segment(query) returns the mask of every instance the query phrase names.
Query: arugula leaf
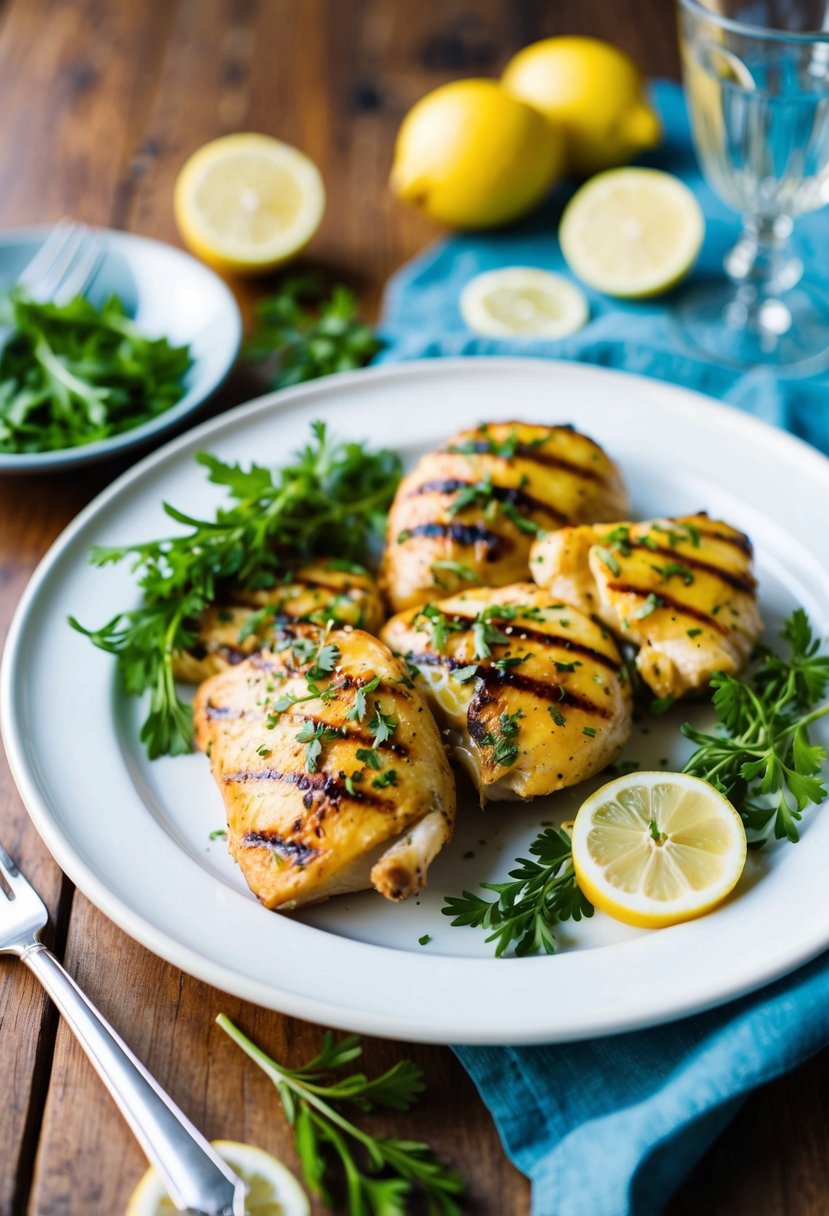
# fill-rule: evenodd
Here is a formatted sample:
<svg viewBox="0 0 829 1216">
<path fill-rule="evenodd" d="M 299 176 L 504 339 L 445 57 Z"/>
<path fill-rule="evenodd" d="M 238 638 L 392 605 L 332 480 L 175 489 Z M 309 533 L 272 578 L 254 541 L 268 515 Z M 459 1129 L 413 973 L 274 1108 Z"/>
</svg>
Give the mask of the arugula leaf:
<svg viewBox="0 0 829 1216">
<path fill-rule="evenodd" d="M 0 354 L 0 452 L 23 453 L 64 449 L 89 444 L 126 432 L 171 409 L 185 394 L 185 377 L 193 363 L 188 345 L 175 346 L 164 338 L 148 338 L 128 317 L 121 299 L 111 295 L 99 308 L 80 295 L 63 305 L 34 301 L 17 286 L 0 300 L 0 323 L 13 331 Z"/>
<path fill-rule="evenodd" d="M 209 471 L 210 481 L 227 489 L 231 504 L 217 508 L 212 518 L 196 519 L 165 503 L 165 513 L 187 530 L 173 536 L 117 547 L 92 549 L 91 560 L 99 568 L 130 560 L 143 601 L 140 606 L 119 614 L 97 629 L 88 629 L 70 617 L 70 624 L 102 649 L 116 657 L 126 691 L 134 696 L 150 691 L 149 713 L 140 734 L 151 758 L 190 751 L 193 743 L 190 707 L 179 700 L 173 675 L 173 657 L 195 644 L 194 624 L 206 607 L 218 600 L 229 583 L 247 590 L 272 586 L 300 560 L 334 551 L 346 560 L 365 561 L 372 540 L 382 535 L 384 516 L 402 474 L 399 457 L 390 451 L 371 452 L 358 443 L 334 443 L 323 423 L 314 423 L 309 443 L 296 456 L 294 462 L 274 472 L 255 465 L 245 469 L 203 453 L 197 458 Z M 318 647 L 311 639 L 295 638 L 285 642 L 303 663 L 315 655 L 316 679 L 332 671 L 337 661 L 336 646 Z"/>
<path fill-rule="evenodd" d="M 410 1209 L 409 1199 L 416 1190 L 426 1199 L 430 1216 L 461 1216 L 457 1198 L 467 1189 L 461 1176 L 438 1159 L 426 1144 L 394 1137 L 373 1137 L 345 1116 L 339 1107 L 351 1106 L 364 1113 L 380 1107 L 396 1111 L 409 1111 L 425 1088 L 420 1069 L 410 1060 L 402 1060 L 379 1076 L 371 1078 L 362 1073 L 334 1075 L 361 1056 L 359 1035 L 347 1035 L 338 1041 L 326 1030 L 320 1053 L 303 1066 L 292 1070 L 267 1055 L 236 1027 L 225 1014 L 216 1017 L 217 1024 L 269 1077 L 275 1086 L 289 1124 L 294 1129 L 294 1142 L 306 1183 L 329 1207 L 333 1205 L 327 1182 L 335 1164 L 339 1167 L 344 1185 L 347 1216 L 401 1216 Z"/>
</svg>

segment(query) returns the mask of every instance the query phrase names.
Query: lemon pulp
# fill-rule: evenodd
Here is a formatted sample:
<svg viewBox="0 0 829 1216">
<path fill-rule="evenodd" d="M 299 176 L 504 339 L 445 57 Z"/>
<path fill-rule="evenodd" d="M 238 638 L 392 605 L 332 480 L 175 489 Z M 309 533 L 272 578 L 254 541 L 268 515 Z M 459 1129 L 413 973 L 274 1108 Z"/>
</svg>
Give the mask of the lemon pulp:
<svg viewBox="0 0 829 1216">
<path fill-rule="evenodd" d="M 737 884 L 746 860 L 746 840 L 744 826 L 733 806 L 706 782 L 686 774 L 636 772 L 616 779 L 595 792 L 580 808 L 573 827 L 573 863 L 579 885 L 594 905 L 617 919 L 644 927 L 660 927 L 700 916 L 720 903 Z"/>
</svg>

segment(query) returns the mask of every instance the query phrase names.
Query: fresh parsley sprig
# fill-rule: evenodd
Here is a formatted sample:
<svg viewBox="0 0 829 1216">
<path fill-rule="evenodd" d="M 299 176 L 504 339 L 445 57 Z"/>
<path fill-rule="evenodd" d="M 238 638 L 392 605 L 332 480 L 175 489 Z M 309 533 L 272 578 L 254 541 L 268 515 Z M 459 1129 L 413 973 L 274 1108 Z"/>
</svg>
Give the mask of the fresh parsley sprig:
<svg viewBox="0 0 829 1216">
<path fill-rule="evenodd" d="M 347 1035 L 338 1041 L 327 1031 L 319 1054 L 299 1069 L 290 1069 L 269 1057 L 239 1030 L 223 1013 L 215 1021 L 230 1037 L 270 1078 L 277 1089 L 288 1122 L 294 1130 L 294 1142 L 306 1183 L 328 1206 L 333 1202 L 327 1185 L 334 1162 L 339 1165 L 345 1190 L 348 1216 L 401 1216 L 408 1208 L 408 1201 L 414 1190 L 423 1193 L 430 1216 L 461 1216 L 457 1198 L 466 1188 L 461 1176 L 438 1159 L 426 1144 L 394 1137 L 373 1137 L 344 1115 L 339 1108 L 351 1106 L 365 1113 L 379 1106 L 399 1112 L 410 1109 L 424 1089 L 421 1070 L 410 1060 L 401 1060 L 382 1075 L 371 1079 L 361 1072 L 335 1076 L 362 1054 L 358 1035 Z"/>
<path fill-rule="evenodd" d="M 324 279 L 311 274 L 286 278 L 276 293 L 262 300 L 256 307 L 254 328 L 245 348 L 247 358 L 256 361 L 277 357 L 278 367 L 273 383 L 275 388 L 286 387 L 334 373 L 363 367 L 381 348 L 382 344 L 372 329 L 356 319 L 356 299 L 348 289 L 340 285 L 334 286 L 327 295 Z"/>
<path fill-rule="evenodd" d="M 117 297 L 111 295 L 99 308 L 81 295 L 62 305 L 32 300 L 18 287 L 0 299 L 0 324 L 12 328 L 0 356 L 0 452 L 17 453 L 38 452 L 82 446 L 128 431 L 170 409 L 185 393 L 184 381 L 192 362 L 188 346 L 173 346 L 166 338 L 149 338 L 138 329 Z"/>
<path fill-rule="evenodd" d="M 495 943 L 495 955 L 500 958 L 512 946 L 517 957 L 542 952 L 551 954 L 558 948 L 553 928 L 559 921 L 593 916 L 593 907 L 578 888 L 573 867 L 570 836 L 563 830 L 548 827 L 537 836 L 529 848 L 531 858 L 516 858 L 516 868 L 508 873 L 511 881 L 499 883 L 481 883 L 482 889 L 495 893 L 497 899 L 489 900 L 466 889 L 461 896 L 446 896 L 443 914 L 452 917 L 452 926 L 471 926 L 491 930 L 486 940 Z"/>
<path fill-rule="evenodd" d="M 334 442 L 323 423 L 314 423 L 310 441 L 296 456 L 294 462 L 274 472 L 255 464 L 246 469 L 204 453 L 197 458 L 208 470 L 211 483 L 225 488 L 232 503 L 217 509 L 213 518 L 198 519 L 165 503 L 166 515 L 186 530 L 176 535 L 125 546 L 93 549 L 90 560 L 99 568 L 129 560 L 143 599 L 139 607 L 121 612 L 97 629 L 88 629 L 71 617 L 69 623 L 101 649 L 115 656 L 128 694 L 150 693 L 150 707 L 140 735 L 151 757 L 188 752 L 192 745 L 192 711 L 177 696 L 173 671 L 174 656 L 195 643 L 194 620 L 230 586 L 252 589 L 274 586 L 294 561 L 334 551 L 346 560 L 365 561 L 373 538 L 382 535 L 385 515 L 401 476 L 400 458 L 391 451 L 368 452 L 361 444 Z M 336 658 L 326 650 L 317 655 L 319 674 L 327 674 Z"/>
<path fill-rule="evenodd" d="M 786 621 L 780 635 L 788 645 L 788 655 L 781 656 L 764 649 L 743 679 L 717 672 L 712 679 L 713 703 L 720 729 L 709 734 L 684 723 L 682 732 L 697 745 L 684 770 L 704 779 L 729 798 L 743 818 L 751 843 L 758 847 L 772 838 L 799 840 L 798 824 L 806 807 L 825 800 L 827 792 L 822 770 L 826 755 L 825 748 L 810 741 L 809 727 L 829 712 L 829 702 L 820 705 L 829 684 L 829 654 L 822 653 L 804 609 L 797 609 Z"/>
</svg>

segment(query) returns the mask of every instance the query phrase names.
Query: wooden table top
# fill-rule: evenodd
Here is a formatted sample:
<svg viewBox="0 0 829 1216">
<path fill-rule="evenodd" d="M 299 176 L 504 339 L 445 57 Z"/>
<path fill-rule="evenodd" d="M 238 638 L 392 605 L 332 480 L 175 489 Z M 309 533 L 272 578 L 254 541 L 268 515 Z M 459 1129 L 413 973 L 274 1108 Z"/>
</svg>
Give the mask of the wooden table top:
<svg viewBox="0 0 829 1216">
<path fill-rule="evenodd" d="M 265 130 L 303 148 L 323 170 L 329 197 L 327 216 L 313 247 L 314 259 L 357 288 L 371 317 L 388 274 L 435 236 L 434 228 L 394 201 L 385 187 L 393 138 L 404 111 L 427 89 L 458 76 L 496 73 L 515 49 L 543 35 L 567 32 L 600 34 L 629 48 L 650 75 L 677 71 L 672 5 L 663 0 L 351 0 L 0 0 L 0 228 L 54 220 L 63 215 L 178 242 L 170 205 L 174 178 L 186 155 L 208 139 L 237 129 Z M 213 1025 L 222 1009 L 265 1047 L 288 1063 L 300 1063 L 317 1050 L 321 1028 L 253 1007 L 178 972 L 124 935 L 61 875 L 30 825 L 4 760 L 0 757 L 0 837 L 44 896 L 52 916 L 52 943 L 68 968 L 173 1097 L 206 1134 L 254 1142 L 296 1165 L 290 1136 L 269 1082 Z M 142 1154 L 71 1036 L 24 967 L 4 958 L 0 965 L 0 1216 L 117 1216 L 145 1166 Z M 670 1212 L 804 1216 L 829 1212 L 829 1052 L 755 1095 L 677 1193 Z M 429 1094 L 409 1115 L 374 1119 L 374 1128 L 425 1140 L 470 1179 L 470 1211 L 482 1216 L 522 1216 L 529 1208 L 529 1184 L 506 1160 L 489 1116 L 450 1050 L 366 1039 L 364 1060 L 371 1071 L 410 1055 L 424 1068 Z M 68 520 L 123 467 L 99 466 L 73 474 L 0 481 L 0 641 L 33 567 Z M 223 392 L 220 409 L 251 396 L 251 382 L 238 373 Z"/>
</svg>

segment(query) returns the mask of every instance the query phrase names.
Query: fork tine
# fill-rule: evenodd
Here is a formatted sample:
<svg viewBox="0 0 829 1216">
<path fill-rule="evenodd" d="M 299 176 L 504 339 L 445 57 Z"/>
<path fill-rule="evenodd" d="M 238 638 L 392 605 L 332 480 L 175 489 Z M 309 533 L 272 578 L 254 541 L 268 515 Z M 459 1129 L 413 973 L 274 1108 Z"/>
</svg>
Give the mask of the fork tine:
<svg viewBox="0 0 829 1216">
<path fill-rule="evenodd" d="M 41 301 L 51 300 L 54 291 L 67 275 L 86 242 L 88 229 L 86 225 L 80 224 L 75 226 L 45 271 L 34 284 L 27 285 L 27 289 L 32 296 Z"/>
<path fill-rule="evenodd" d="M 11 886 L 15 880 L 23 879 L 14 861 L 0 844 L 0 871 Z"/>
<path fill-rule="evenodd" d="M 105 241 L 100 236 L 91 234 L 80 248 L 76 259 L 70 267 L 62 281 L 57 285 L 51 294 L 51 298 L 54 303 L 61 305 L 66 303 L 84 291 L 94 277 L 102 261 L 106 251 Z"/>
<path fill-rule="evenodd" d="M 54 225 L 37 251 L 17 277 L 16 282 L 28 290 L 32 288 L 49 268 L 77 227 L 77 223 L 65 217 Z"/>
</svg>

